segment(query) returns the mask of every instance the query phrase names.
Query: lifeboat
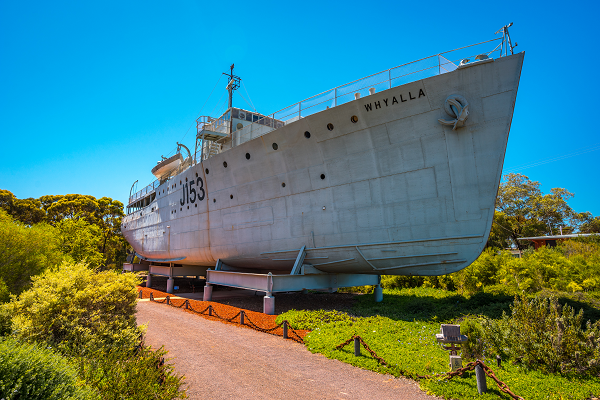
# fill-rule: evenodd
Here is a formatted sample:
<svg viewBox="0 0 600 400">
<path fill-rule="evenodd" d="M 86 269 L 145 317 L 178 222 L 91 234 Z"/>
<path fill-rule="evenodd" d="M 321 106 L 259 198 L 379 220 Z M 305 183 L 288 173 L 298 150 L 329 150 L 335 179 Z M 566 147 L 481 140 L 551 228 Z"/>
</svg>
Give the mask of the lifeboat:
<svg viewBox="0 0 600 400">
<path fill-rule="evenodd" d="M 157 179 L 162 180 L 162 178 L 168 176 L 170 172 L 179 167 L 183 162 L 183 158 L 180 153 L 174 155 L 161 161 L 153 168 L 152 168 L 151 172 Z"/>
</svg>

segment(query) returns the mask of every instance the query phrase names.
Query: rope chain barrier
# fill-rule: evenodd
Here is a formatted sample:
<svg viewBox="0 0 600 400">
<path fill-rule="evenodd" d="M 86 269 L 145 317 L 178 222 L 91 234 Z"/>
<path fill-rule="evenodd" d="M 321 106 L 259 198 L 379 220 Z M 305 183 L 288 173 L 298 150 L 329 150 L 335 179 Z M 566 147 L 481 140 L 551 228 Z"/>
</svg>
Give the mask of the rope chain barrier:
<svg viewBox="0 0 600 400">
<path fill-rule="evenodd" d="M 237 323 L 251 328 L 258 331 L 279 336 L 274 331 L 282 327 L 287 322 L 288 338 L 304 345 L 304 341 L 300 335 L 292 328 L 287 320 L 282 322 L 271 328 L 263 328 L 251 321 L 247 313 L 242 310 L 230 318 L 221 317 L 211 305 L 209 305 L 201 311 L 194 309 L 188 299 L 184 301 L 178 306 L 174 305 L 169 295 L 161 300 L 156 300 L 154 297 L 153 292 L 150 292 L 149 300 L 157 303 L 166 304 L 175 308 L 184 308 L 186 309 L 200 315 L 207 315 L 221 320 L 226 322 L 235 323 L 237 318 Z M 288 334 L 291 332 L 295 336 L 293 337 Z M 243 315 L 243 323 L 241 323 L 242 317 Z"/>
<path fill-rule="evenodd" d="M 432 375 L 427 375 L 411 374 L 399 367 L 397 367 L 401 375 L 414 379 L 432 379 L 445 377 L 447 379 L 451 379 L 457 376 L 462 376 L 464 372 L 472 371 L 479 365 L 484 369 L 485 374 L 494 380 L 500 390 L 510 396 L 515 400 L 524 400 L 523 398 L 514 394 L 506 384 L 496 377 L 492 369 L 486 365 L 480 359 L 467 364 L 465 367 L 442 374 Z M 360 336 L 355 335 L 346 341 L 334 347 L 339 350 L 351 343 L 354 339 L 358 339 L 364 348 L 381 364 L 389 367 L 390 365 L 382 358 L 377 355 L 366 343 Z"/>
</svg>

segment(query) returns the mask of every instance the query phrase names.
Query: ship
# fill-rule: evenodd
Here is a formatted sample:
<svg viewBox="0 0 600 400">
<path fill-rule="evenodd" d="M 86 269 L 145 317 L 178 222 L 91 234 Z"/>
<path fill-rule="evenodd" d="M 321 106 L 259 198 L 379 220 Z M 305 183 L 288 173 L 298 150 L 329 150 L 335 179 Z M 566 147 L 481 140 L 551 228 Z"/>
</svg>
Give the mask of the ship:
<svg viewBox="0 0 600 400">
<path fill-rule="evenodd" d="M 220 117 L 198 117 L 194 151 L 179 143 L 176 155 L 163 159 L 151 169 L 157 180 L 130 196 L 121 230 L 141 261 L 153 273 L 174 276 L 214 275 L 206 282 L 251 288 L 253 276 L 271 276 L 266 292 L 275 292 L 272 275 L 353 276 L 359 285 L 361 276 L 400 275 L 445 275 L 468 267 L 483 251 L 490 232 L 524 56 L 513 51 L 507 25 L 502 30 L 502 37 L 408 63 L 326 91 L 270 115 L 232 106 L 232 94 L 241 84 L 232 67 L 228 75 L 229 106 Z M 341 279 L 330 286 L 351 286 Z M 225 280 L 215 273 L 230 273 Z M 305 281 L 297 287 L 310 288 Z"/>
</svg>

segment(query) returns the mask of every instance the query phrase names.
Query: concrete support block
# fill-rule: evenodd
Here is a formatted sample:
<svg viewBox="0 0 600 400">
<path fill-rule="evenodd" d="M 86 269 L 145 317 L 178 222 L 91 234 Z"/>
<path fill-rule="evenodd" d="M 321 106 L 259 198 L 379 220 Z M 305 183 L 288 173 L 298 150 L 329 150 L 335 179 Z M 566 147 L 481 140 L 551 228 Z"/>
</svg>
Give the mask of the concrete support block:
<svg viewBox="0 0 600 400">
<path fill-rule="evenodd" d="M 383 300 L 383 293 L 381 285 L 376 285 L 374 292 L 375 302 L 382 302 Z"/>
<path fill-rule="evenodd" d="M 152 275 L 150 274 L 147 275 L 146 286 L 148 288 L 150 288 L 152 283 Z"/>
<path fill-rule="evenodd" d="M 212 301 L 212 291 L 213 287 L 209 284 L 207 284 L 204 288 L 203 301 Z"/>
<path fill-rule="evenodd" d="M 306 294 L 308 294 L 308 290 L 306 289 L 304 289 L 300 292 L 305 295 Z"/>
<path fill-rule="evenodd" d="M 274 315 L 275 313 L 275 297 L 272 295 L 268 295 L 263 297 L 263 313 L 264 313 L 268 315 Z"/>
<path fill-rule="evenodd" d="M 174 279 L 172 278 L 168 278 L 167 283 L 167 293 L 173 293 L 174 287 Z"/>
</svg>

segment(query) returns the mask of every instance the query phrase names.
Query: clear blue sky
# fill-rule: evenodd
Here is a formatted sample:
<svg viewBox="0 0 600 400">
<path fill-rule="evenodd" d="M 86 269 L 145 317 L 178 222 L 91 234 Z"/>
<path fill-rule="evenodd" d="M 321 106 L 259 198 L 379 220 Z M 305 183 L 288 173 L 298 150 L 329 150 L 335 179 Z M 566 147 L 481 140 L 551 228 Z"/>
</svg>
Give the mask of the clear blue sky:
<svg viewBox="0 0 600 400">
<path fill-rule="evenodd" d="M 154 180 L 149 171 L 160 157 L 174 150 L 176 140 L 193 147 L 195 120 L 221 73 L 234 63 L 257 110 L 269 114 L 310 96 L 361 77 L 432 54 L 493 38 L 495 30 L 512 21 L 511 36 L 526 55 L 505 163 L 505 172 L 521 172 L 540 182 L 545 193 L 553 187 L 564 187 L 576 194 L 570 204 L 577 210 L 600 215 L 599 186 L 600 137 L 597 119 L 600 87 L 597 70 L 600 61 L 595 39 L 599 7 L 597 2 L 520 1 L 336 2 L 314 1 L 292 2 L 104 1 L 100 2 L 26 1 L 0 0 L 0 133 L 1 137 L 0 188 L 10 190 L 19 198 L 71 193 L 107 196 L 126 202 L 131 184 L 138 178 L 141 186 Z M 201 114 L 210 114 L 225 89 L 222 81 Z M 535 166 L 530 165 L 579 153 L 573 156 Z M 235 98 L 236 105 L 245 106 L 241 97 Z"/>
</svg>

